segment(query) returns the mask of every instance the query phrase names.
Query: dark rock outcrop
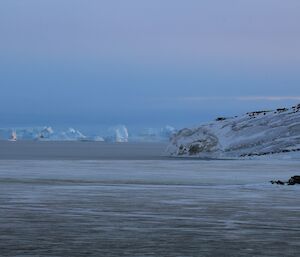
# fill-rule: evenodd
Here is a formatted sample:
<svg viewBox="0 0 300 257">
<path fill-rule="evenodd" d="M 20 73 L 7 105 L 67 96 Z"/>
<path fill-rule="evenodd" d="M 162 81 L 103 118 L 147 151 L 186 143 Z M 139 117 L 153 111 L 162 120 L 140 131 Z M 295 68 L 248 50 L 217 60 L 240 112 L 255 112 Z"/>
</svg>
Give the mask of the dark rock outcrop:
<svg viewBox="0 0 300 257">
<path fill-rule="evenodd" d="M 286 183 L 280 180 L 276 180 L 278 181 L 269 181 L 273 184 L 283 185 Z"/>
<path fill-rule="evenodd" d="M 272 184 L 285 185 L 285 184 L 290 185 L 300 184 L 300 176 L 297 175 L 292 177 L 286 182 L 284 182 L 280 180 L 270 181 Z"/>
<path fill-rule="evenodd" d="M 300 184 L 300 176 L 294 176 L 290 178 L 288 182 L 288 185 L 291 185 Z"/>
</svg>

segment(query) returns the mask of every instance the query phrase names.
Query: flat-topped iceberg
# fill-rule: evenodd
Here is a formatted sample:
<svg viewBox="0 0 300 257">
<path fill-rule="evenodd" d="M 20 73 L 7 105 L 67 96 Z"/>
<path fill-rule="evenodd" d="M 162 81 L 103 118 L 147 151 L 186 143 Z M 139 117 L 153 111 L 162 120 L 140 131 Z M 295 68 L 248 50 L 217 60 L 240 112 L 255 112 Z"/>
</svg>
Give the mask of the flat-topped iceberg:
<svg viewBox="0 0 300 257">
<path fill-rule="evenodd" d="M 171 141 L 166 150 L 166 153 L 171 156 L 214 158 L 228 158 L 258 156 L 263 156 L 281 153 L 290 153 L 300 151 L 300 104 L 291 108 L 282 108 L 271 111 L 262 111 L 250 112 L 242 116 L 229 118 L 221 117 L 210 123 L 202 125 L 196 128 L 186 128 L 181 130 L 172 137 Z"/>
</svg>

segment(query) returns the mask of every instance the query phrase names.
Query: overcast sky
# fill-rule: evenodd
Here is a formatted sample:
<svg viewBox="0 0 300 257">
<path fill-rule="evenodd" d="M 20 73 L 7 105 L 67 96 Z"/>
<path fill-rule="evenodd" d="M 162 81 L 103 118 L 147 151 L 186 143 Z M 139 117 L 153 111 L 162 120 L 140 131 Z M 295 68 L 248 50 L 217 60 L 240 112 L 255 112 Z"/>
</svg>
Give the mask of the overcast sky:
<svg viewBox="0 0 300 257">
<path fill-rule="evenodd" d="M 82 124 L 91 125 L 96 124 L 107 125 L 122 124 L 142 126 L 156 126 L 168 124 L 180 127 L 212 119 L 216 116 L 238 114 L 251 110 L 292 105 L 300 102 L 300 0 L 294 0 L 125 0 L 1 0 L 0 5 L 0 128 L 12 124 L 26 125 L 31 124 Z"/>
</svg>

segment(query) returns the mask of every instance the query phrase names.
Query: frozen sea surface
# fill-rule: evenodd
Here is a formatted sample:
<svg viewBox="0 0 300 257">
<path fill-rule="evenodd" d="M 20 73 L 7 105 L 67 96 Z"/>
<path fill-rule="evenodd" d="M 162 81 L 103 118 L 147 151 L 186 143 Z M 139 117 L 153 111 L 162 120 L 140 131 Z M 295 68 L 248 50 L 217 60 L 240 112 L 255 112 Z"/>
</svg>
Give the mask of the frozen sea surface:
<svg viewBox="0 0 300 257">
<path fill-rule="evenodd" d="M 137 159 L 146 160 L 163 159 L 162 154 L 166 147 L 166 143 L 116 143 L 96 142 L 64 141 L 19 141 L 13 142 L 0 140 L 0 160 L 139 160 Z"/>
<path fill-rule="evenodd" d="M 0 160 L 0 256 L 131 256 L 181 257 L 194 256 L 300 256 L 300 186 L 285 186 L 271 185 L 268 180 L 277 179 L 285 180 L 293 175 L 299 174 L 300 162 L 291 160 L 281 161 L 273 160 L 219 161 L 167 160 L 101 160 Z"/>
</svg>

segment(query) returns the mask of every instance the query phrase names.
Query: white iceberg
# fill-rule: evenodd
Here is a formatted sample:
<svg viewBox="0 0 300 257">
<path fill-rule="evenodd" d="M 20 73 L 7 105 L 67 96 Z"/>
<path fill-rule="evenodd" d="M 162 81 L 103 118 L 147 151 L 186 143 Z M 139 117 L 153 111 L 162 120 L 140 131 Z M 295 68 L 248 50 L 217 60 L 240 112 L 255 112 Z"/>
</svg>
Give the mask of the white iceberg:
<svg viewBox="0 0 300 257">
<path fill-rule="evenodd" d="M 117 143 L 124 142 L 128 142 L 129 137 L 128 130 L 124 125 L 120 125 L 122 126 L 117 126 L 115 129 L 115 142 L 119 142 Z"/>
<path fill-rule="evenodd" d="M 80 131 L 73 128 L 69 128 L 68 130 L 61 133 L 61 140 L 70 141 L 85 140 L 87 137 L 82 133 Z"/>
<path fill-rule="evenodd" d="M 44 127 L 40 132 L 38 135 L 38 138 L 36 138 L 41 140 L 44 139 L 50 139 L 53 134 L 54 134 L 54 129 L 53 131 L 52 127 Z"/>
</svg>

